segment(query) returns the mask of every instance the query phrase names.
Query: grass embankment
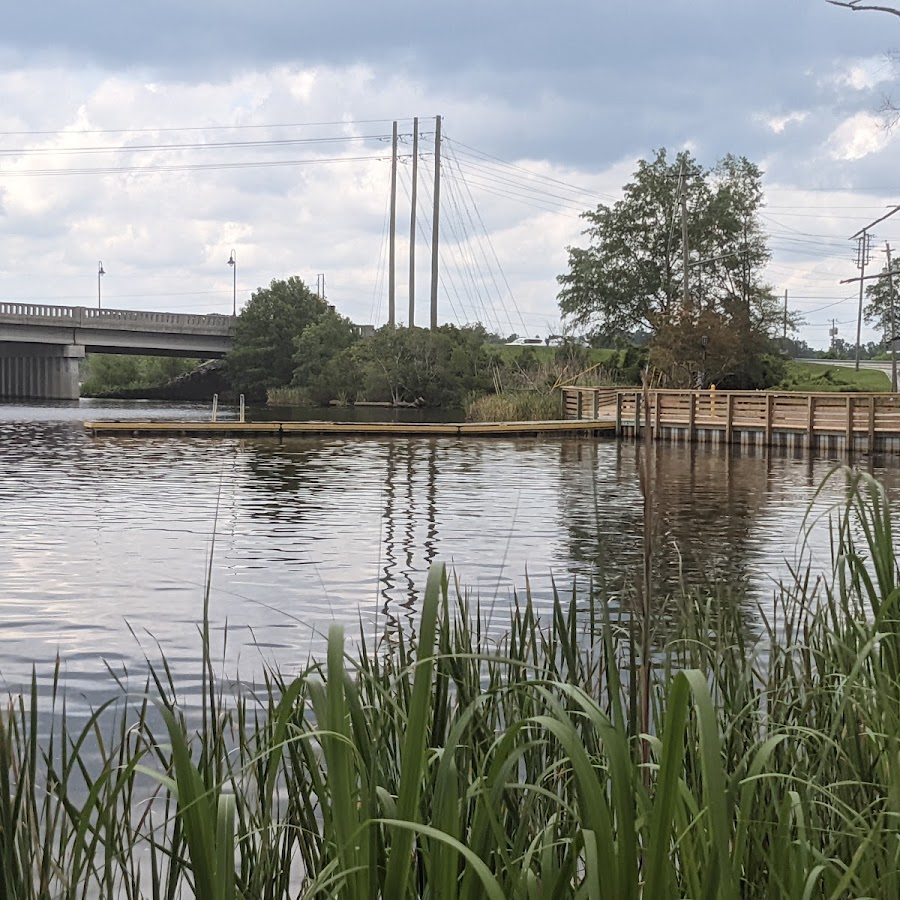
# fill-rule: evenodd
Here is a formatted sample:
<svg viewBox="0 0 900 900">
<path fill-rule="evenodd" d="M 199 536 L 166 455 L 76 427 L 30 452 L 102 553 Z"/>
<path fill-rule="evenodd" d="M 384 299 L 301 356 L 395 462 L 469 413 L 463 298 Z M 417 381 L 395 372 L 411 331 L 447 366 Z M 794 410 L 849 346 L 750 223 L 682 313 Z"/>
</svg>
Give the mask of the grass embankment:
<svg viewBox="0 0 900 900">
<path fill-rule="evenodd" d="M 861 368 L 858 372 L 853 367 L 833 366 L 815 363 L 787 361 L 787 375 L 773 390 L 808 392 L 890 392 L 890 377 L 882 371 Z"/>
<path fill-rule="evenodd" d="M 349 652 L 337 625 L 329 632 L 327 658 L 290 680 L 274 673 L 251 694 L 226 702 L 208 651 L 203 666 L 204 709 L 197 734 L 184 724 L 164 669 L 155 673 L 146 693 L 108 727 L 101 710 L 80 730 L 66 723 L 60 696 L 16 698 L 0 718 L 0 891 L 5 898 L 94 897 L 222 899 L 245 898 L 522 898 L 784 898 L 897 897 L 900 893 L 900 584 L 886 495 L 875 482 L 859 475 L 849 484 L 850 506 L 835 523 L 835 573 L 824 589 L 806 577 L 780 591 L 766 614 L 778 622 L 752 648 L 733 598 L 682 596 L 642 618 L 625 595 L 612 604 L 556 601 L 551 616 L 539 620 L 527 593 L 515 604 L 505 633 L 491 641 L 490 612 L 452 597 L 442 566 L 431 569 L 414 644 L 403 642 Z M 867 546 L 852 546 L 858 521 Z M 48 736 L 45 724 L 53 704 L 58 715 Z"/>
<path fill-rule="evenodd" d="M 539 421 L 562 419 L 561 398 L 558 389 L 547 394 L 532 389 L 531 391 L 511 391 L 500 394 L 484 395 L 466 401 L 464 408 L 466 421 L 487 422 Z"/>
</svg>

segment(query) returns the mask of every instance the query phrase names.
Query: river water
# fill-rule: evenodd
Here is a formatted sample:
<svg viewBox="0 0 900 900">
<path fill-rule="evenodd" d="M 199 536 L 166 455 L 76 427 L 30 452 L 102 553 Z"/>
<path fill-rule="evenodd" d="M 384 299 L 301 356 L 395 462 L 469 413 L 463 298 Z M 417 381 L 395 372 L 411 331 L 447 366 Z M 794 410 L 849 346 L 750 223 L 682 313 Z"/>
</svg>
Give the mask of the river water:
<svg viewBox="0 0 900 900">
<path fill-rule="evenodd" d="M 451 564 L 462 586 L 502 623 L 515 589 L 529 585 L 538 607 L 547 608 L 554 588 L 588 599 L 592 578 L 616 602 L 627 602 L 640 566 L 642 507 L 635 444 L 593 439 L 291 438 L 90 437 L 82 427 L 86 419 L 208 418 L 208 407 L 84 401 L 76 405 L 0 405 L 0 684 L 18 692 L 35 666 L 39 681 L 49 680 L 57 654 L 71 708 L 94 706 L 115 690 L 112 674 L 137 680 L 161 650 L 186 695 L 196 692 L 200 679 L 198 630 L 207 584 L 218 668 L 227 677 L 256 678 L 266 662 L 294 670 L 320 651 L 330 623 L 343 623 L 349 635 L 383 636 L 414 621 L 428 564 L 439 559 Z M 808 507 L 835 461 L 757 451 L 658 445 L 652 475 L 656 499 L 656 577 L 661 585 L 725 581 L 751 621 L 795 559 Z M 834 480 L 817 496 L 811 545 L 816 566 L 827 560 L 827 527 L 821 515 L 842 498 L 841 481 Z M 884 480 L 893 499 L 900 491 L 896 461 L 859 460 Z"/>
</svg>

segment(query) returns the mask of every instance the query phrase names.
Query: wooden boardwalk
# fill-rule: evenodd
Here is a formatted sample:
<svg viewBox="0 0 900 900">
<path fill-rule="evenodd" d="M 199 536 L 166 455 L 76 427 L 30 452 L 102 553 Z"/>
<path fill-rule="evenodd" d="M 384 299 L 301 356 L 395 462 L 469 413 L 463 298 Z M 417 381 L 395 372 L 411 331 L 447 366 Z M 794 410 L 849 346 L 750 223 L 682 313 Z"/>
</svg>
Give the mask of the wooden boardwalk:
<svg viewBox="0 0 900 900">
<path fill-rule="evenodd" d="M 338 435 L 350 437 L 381 436 L 427 437 L 433 436 L 509 438 L 542 435 L 614 434 L 614 422 L 565 419 L 559 420 L 527 422 L 465 423 L 332 422 L 326 421 L 243 422 L 233 421 L 200 422 L 182 421 L 85 421 L 85 428 L 94 435 L 186 435 L 260 437 L 315 436 L 331 436 Z"/>
<path fill-rule="evenodd" d="M 635 437 L 649 427 L 654 438 L 693 442 L 815 447 L 836 450 L 887 450 L 900 453 L 900 394 L 882 393 L 806 393 L 751 391 L 694 391 L 650 390 L 646 406 L 641 389 L 613 389 L 578 387 L 564 387 L 563 394 L 565 415 L 575 421 L 590 420 L 612 424 L 617 435 Z"/>
</svg>

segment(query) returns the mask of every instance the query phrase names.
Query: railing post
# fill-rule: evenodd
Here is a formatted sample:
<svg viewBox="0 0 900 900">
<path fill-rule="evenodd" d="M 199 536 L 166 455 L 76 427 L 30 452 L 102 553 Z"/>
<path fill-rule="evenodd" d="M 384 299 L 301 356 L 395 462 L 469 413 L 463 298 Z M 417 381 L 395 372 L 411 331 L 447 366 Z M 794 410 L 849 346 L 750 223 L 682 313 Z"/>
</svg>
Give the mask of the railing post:
<svg viewBox="0 0 900 900">
<path fill-rule="evenodd" d="M 640 433 L 641 419 L 641 394 L 636 390 L 634 394 L 635 400 L 635 407 L 634 436 L 637 441 Z"/>
<path fill-rule="evenodd" d="M 596 421 L 599 417 L 599 406 L 600 394 L 599 389 L 595 388 L 593 391 L 592 414 L 592 418 Z"/>
<path fill-rule="evenodd" d="M 615 397 L 615 433 L 617 438 L 621 438 L 622 428 L 622 393 L 617 391 Z"/>
<path fill-rule="evenodd" d="M 211 421 L 215 423 L 217 419 L 218 397 L 218 393 L 214 393 L 212 400 L 212 410 Z"/>
<path fill-rule="evenodd" d="M 729 390 L 726 394 L 726 412 L 725 435 L 725 442 L 730 445 L 732 443 L 733 427 L 733 395 Z"/>
<path fill-rule="evenodd" d="M 807 399 L 807 449 L 813 449 L 815 441 L 814 423 L 815 413 L 815 398 L 811 393 Z"/>
<path fill-rule="evenodd" d="M 580 421 L 583 417 L 583 390 L 579 388 L 577 389 L 576 419 Z"/>
<path fill-rule="evenodd" d="M 869 398 L 868 421 L 868 452 L 874 452 L 875 448 L 875 423 L 876 399 L 873 393 Z"/>
<path fill-rule="evenodd" d="M 696 439 L 696 403 L 697 397 L 696 392 L 690 390 L 689 395 L 688 424 L 688 434 L 687 438 L 688 442 L 693 443 Z"/>
<path fill-rule="evenodd" d="M 245 396 L 242 392 L 239 397 L 239 419 L 240 423 L 245 423 Z"/>
<path fill-rule="evenodd" d="M 652 430 L 651 434 L 654 440 L 658 440 L 660 435 L 661 396 L 659 390 L 654 391 L 654 404 Z"/>
<path fill-rule="evenodd" d="M 765 443 L 768 447 L 772 442 L 772 425 L 773 399 L 771 394 L 766 391 L 765 398 Z"/>
<path fill-rule="evenodd" d="M 846 397 L 846 448 L 848 452 L 852 452 L 853 448 L 853 395 L 848 393 Z"/>
</svg>

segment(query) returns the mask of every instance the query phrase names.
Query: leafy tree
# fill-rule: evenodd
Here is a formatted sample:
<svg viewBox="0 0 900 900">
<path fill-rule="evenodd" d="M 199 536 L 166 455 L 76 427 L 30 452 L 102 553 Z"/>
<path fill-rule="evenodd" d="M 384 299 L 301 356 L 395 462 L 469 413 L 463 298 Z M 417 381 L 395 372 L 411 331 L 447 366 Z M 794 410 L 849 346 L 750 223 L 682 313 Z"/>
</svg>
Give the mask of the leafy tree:
<svg viewBox="0 0 900 900">
<path fill-rule="evenodd" d="M 236 327 L 233 348 L 226 358 L 228 376 L 235 389 L 255 398 L 263 398 L 268 388 L 288 385 L 294 376 L 296 343 L 306 328 L 319 320 L 329 310 L 325 300 L 317 297 L 301 279 L 293 276 L 285 280 L 273 280 L 268 288 L 261 288 L 255 291 L 239 316 Z"/>
<path fill-rule="evenodd" d="M 586 214 L 588 247 L 569 247 L 569 271 L 559 277 L 561 310 L 577 325 L 614 336 L 645 328 L 651 332 L 651 360 L 674 385 L 691 385 L 702 379 L 715 352 L 723 372 L 731 369 L 738 380 L 755 381 L 748 373 L 755 357 L 768 348 L 768 337 L 780 320 L 780 307 L 770 287 L 762 281 L 762 269 L 770 258 L 760 217 L 763 200 L 760 169 L 746 159 L 727 155 L 711 170 L 703 170 L 687 151 L 670 162 L 663 148 L 649 161 L 640 161 L 633 181 L 624 187 L 624 198 L 611 206 L 602 204 Z M 682 228 L 686 223 L 688 244 L 695 261 L 687 273 L 688 292 L 685 288 Z M 687 223 L 681 213 L 687 207 Z"/>
<path fill-rule="evenodd" d="M 168 357 L 155 357 L 135 355 L 89 354 L 85 362 L 84 375 L 81 391 L 84 396 L 126 389 L 159 387 L 179 376 L 197 368 L 200 362 L 195 359 Z"/>
<path fill-rule="evenodd" d="M 495 359 L 485 348 L 485 330 L 479 326 L 459 328 L 453 325 L 444 325 L 435 330 L 382 327 L 372 337 L 356 345 L 356 358 L 359 365 L 365 394 L 368 399 L 405 403 L 420 402 L 428 406 L 461 406 L 465 396 L 474 391 L 490 391 L 493 385 L 491 371 Z"/>
<path fill-rule="evenodd" d="M 349 401 L 355 400 L 359 387 L 359 371 L 354 355 L 349 351 L 358 340 L 357 330 L 351 321 L 332 310 L 327 310 L 316 323 L 307 326 L 296 340 L 295 364 L 292 385 L 305 389 L 312 403 L 323 405 L 341 396 Z"/>
<path fill-rule="evenodd" d="M 867 324 L 875 326 L 887 341 L 900 334 L 900 265 L 893 263 L 893 323 L 891 313 L 891 297 L 890 274 L 886 266 L 878 279 L 869 283 L 866 289 L 866 295 L 867 303 L 864 309 L 864 317 Z"/>
</svg>

